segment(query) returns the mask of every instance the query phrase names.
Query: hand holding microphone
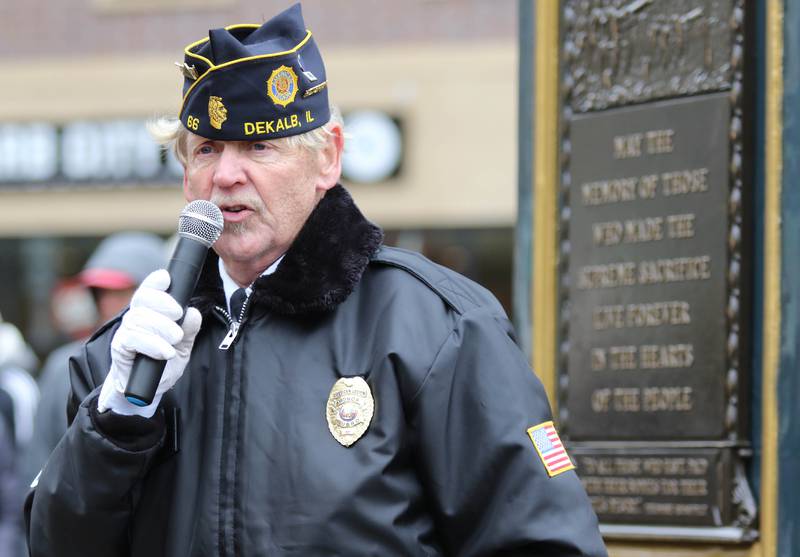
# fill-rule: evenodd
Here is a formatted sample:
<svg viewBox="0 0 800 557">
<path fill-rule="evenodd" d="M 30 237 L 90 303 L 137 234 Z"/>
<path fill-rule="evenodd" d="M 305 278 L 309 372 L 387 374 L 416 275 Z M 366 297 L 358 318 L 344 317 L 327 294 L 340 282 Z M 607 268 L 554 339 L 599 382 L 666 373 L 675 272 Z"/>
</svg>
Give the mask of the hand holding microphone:
<svg viewBox="0 0 800 557">
<path fill-rule="evenodd" d="M 163 393 L 172 388 L 184 371 L 201 321 L 200 313 L 194 308 L 185 309 L 197 283 L 208 250 L 219 237 L 225 222 L 218 207 L 208 201 L 198 200 L 190 203 L 181 211 L 178 230 L 179 239 L 167 270 L 156 271 L 146 278 L 134 294 L 129 310 L 123 317 L 122 322 L 111 343 L 112 366 L 101 390 L 98 406 L 100 412 L 110 409 L 121 414 L 134 414 L 150 417 L 154 414 Z"/>
<path fill-rule="evenodd" d="M 182 375 L 189 358 L 196 335 L 200 328 L 202 317 L 196 308 L 188 308 L 180 326 L 177 322 L 185 314 L 176 300 L 165 291 L 170 283 L 169 273 L 163 268 L 152 273 L 144 280 L 131 299 L 130 308 L 123 317 L 121 324 L 111 342 L 111 368 L 101 390 L 97 406 L 100 412 L 110 409 L 120 414 L 150 417 L 154 414 L 162 395 L 173 386 Z M 140 353 L 158 361 L 167 361 L 150 404 L 142 406 L 131 403 L 124 394 L 135 360 Z"/>
</svg>

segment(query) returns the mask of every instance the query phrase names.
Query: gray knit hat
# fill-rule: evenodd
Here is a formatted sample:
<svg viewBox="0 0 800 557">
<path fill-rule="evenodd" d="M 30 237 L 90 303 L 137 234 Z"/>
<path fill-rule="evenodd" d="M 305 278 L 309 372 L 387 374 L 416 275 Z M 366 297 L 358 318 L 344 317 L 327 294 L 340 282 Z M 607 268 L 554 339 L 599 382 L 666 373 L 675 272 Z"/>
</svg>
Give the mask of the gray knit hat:
<svg viewBox="0 0 800 557">
<path fill-rule="evenodd" d="M 166 254 L 164 241 L 154 234 L 142 232 L 121 232 L 109 236 L 101 242 L 90 257 L 79 276 L 82 283 L 90 287 L 113 289 L 122 289 L 138 286 L 146 276 L 155 270 L 166 266 Z"/>
</svg>

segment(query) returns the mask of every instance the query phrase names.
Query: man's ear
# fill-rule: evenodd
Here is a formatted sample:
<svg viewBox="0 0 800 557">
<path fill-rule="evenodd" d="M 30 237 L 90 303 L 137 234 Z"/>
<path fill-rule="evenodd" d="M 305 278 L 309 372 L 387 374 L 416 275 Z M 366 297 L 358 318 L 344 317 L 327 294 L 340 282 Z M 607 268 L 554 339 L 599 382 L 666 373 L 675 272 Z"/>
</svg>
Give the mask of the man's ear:
<svg viewBox="0 0 800 557">
<path fill-rule="evenodd" d="M 337 124 L 330 127 L 327 145 L 318 151 L 318 157 L 320 172 L 320 178 L 317 185 L 317 189 L 323 191 L 327 191 L 337 184 L 341 175 L 342 165 L 342 156 L 344 145 L 344 138 L 342 126 Z"/>
</svg>

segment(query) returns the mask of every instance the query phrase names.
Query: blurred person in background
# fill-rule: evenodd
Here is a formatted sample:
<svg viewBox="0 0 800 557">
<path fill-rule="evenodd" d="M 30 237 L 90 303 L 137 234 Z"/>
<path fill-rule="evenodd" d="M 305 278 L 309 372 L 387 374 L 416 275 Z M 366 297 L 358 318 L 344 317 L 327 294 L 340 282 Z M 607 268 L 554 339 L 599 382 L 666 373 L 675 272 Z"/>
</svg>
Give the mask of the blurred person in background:
<svg viewBox="0 0 800 557">
<path fill-rule="evenodd" d="M 15 451 L 13 434 L 4 419 L 0 421 L 0 556 L 5 557 L 20 556 L 24 554 L 24 538 L 22 534 L 22 516 L 20 512 L 22 500 L 22 492 L 20 479 L 16 472 Z"/>
<path fill-rule="evenodd" d="M 28 447 L 32 440 L 34 418 L 39 397 L 39 391 L 31 373 L 38 364 L 38 360 L 16 326 L 0 319 L 0 414 L 0 498 L 0 557 L 23 555 L 24 547 L 21 513 L 25 485 L 17 470 L 21 455 Z"/>
<path fill-rule="evenodd" d="M 71 362 L 70 425 L 26 500 L 31 556 L 66 557 L 420 555 L 513 555 L 606 556 L 595 514 L 554 427 L 545 391 L 530 369 L 500 303 L 483 287 L 416 254 L 382 245 L 383 231 L 366 219 L 339 181 L 344 140 L 341 117 L 329 104 L 325 65 L 297 4 L 265 23 L 210 30 L 209 36 L 186 47 L 182 65 L 185 97 L 178 122 L 163 123 L 163 139 L 172 139 L 184 168 L 184 195 L 188 201 L 210 200 L 220 208 L 226 226 L 207 258 L 190 306 L 186 311 L 166 291 L 173 277 L 163 268 L 148 276 L 134 294 L 128 311 L 99 330 Z M 152 402 L 125 396 L 125 388 L 137 353 L 167 361 Z"/>
<path fill-rule="evenodd" d="M 0 409 L 12 435 L 12 441 L 18 450 L 22 448 L 30 441 L 33 431 L 33 422 L 39 398 L 39 391 L 33 376 L 39 362 L 33 350 L 16 326 L 3 320 L 0 315 Z"/>
<path fill-rule="evenodd" d="M 116 233 L 104 239 L 93 252 L 77 277 L 79 282 L 90 291 L 96 307 L 97 327 L 109 321 L 127 306 L 136 287 L 153 271 L 164 266 L 166 262 L 165 243 L 158 236 L 149 233 L 132 231 Z M 33 438 L 22 455 L 20 466 L 21 479 L 28 485 L 42 467 L 67 428 L 67 404 L 70 390 L 69 369 L 68 362 L 70 357 L 78 354 L 86 338 L 63 345 L 55 350 L 47 357 L 38 379 L 41 396 L 33 427 Z"/>
</svg>

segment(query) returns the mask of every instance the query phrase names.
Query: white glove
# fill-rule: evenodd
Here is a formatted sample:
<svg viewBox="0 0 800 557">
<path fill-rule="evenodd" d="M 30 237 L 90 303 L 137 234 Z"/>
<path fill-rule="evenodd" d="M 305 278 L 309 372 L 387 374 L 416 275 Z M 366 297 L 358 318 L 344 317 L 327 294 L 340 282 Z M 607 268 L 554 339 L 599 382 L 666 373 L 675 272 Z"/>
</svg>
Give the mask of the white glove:
<svg viewBox="0 0 800 557">
<path fill-rule="evenodd" d="M 188 361 L 195 338 L 200 328 L 202 319 L 197 308 L 188 308 L 182 326 L 175 323 L 182 316 L 182 309 L 175 299 L 165 292 L 170 282 L 170 276 L 166 269 L 160 269 L 150 274 L 141 284 L 132 297 L 129 309 L 122 318 L 121 324 L 111 341 L 111 368 L 99 394 L 98 407 L 100 413 L 110 409 L 116 413 L 126 415 L 138 415 L 149 418 L 153 416 L 164 392 L 172 388 L 182 375 Z M 142 408 L 126 400 L 124 393 L 136 354 L 144 354 L 156 359 L 168 360 L 152 403 Z"/>
</svg>

